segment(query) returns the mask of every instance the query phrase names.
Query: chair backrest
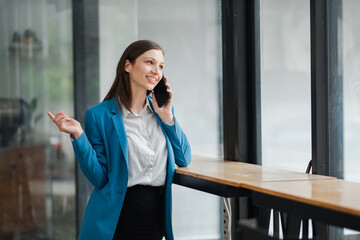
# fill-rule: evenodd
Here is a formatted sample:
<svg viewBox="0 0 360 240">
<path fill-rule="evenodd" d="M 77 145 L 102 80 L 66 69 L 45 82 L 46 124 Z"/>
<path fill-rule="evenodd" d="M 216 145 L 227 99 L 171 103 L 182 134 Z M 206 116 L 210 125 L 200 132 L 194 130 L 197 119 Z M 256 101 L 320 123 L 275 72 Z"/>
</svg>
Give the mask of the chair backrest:
<svg viewBox="0 0 360 240">
<path fill-rule="evenodd" d="M 312 160 L 310 160 L 307 167 L 306 172 L 307 173 L 309 174 L 311 170 L 312 166 Z"/>
</svg>

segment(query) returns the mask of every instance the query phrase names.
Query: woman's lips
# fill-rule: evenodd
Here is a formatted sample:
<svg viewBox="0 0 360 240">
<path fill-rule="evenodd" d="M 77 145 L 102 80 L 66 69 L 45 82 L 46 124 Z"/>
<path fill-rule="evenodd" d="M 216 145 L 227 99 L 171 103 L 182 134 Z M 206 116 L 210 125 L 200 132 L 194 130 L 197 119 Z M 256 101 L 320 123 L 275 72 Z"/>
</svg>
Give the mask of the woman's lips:
<svg viewBox="0 0 360 240">
<path fill-rule="evenodd" d="M 155 84 L 157 83 L 157 79 L 154 77 L 147 76 L 146 78 L 152 83 Z"/>
</svg>

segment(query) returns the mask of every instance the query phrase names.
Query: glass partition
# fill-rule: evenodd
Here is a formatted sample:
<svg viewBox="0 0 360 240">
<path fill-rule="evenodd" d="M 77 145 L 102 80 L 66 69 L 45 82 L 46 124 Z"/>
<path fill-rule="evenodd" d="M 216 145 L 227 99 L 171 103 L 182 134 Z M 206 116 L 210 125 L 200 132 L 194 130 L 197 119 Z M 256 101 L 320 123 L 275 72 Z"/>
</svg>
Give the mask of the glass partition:
<svg viewBox="0 0 360 240">
<path fill-rule="evenodd" d="M 287 0 L 267 0 L 260 2 L 260 29 L 261 51 L 261 77 L 262 155 L 263 165 L 304 172 L 311 157 L 311 93 L 310 70 L 310 8 L 309 1 Z"/>
<path fill-rule="evenodd" d="M 346 180 L 360 182 L 359 171 L 360 167 L 360 105 L 360 34 L 359 30 L 360 24 L 360 12 L 357 10 L 360 9 L 360 2 L 352 0 L 342 0 L 342 17 L 339 19 L 340 29 L 342 29 L 342 41 L 339 41 L 340 45 L 339 48 L 342 53 L 343 64 L 340 66 L 343 70 L 343 94 L 344 104 L 343 108 L 344 118 L 344 178 Z M 360 233 L 346 229 L 344 232 L 345 235 L 352 235 L 357 234 L 357 239 Z"/>
<path fill-rule="evenodd" d="M 5 0 L 0 2 L 0 134 L 0 239 L 75 239 L 75 203 L 74 158 L 68 136 L 59 133 L 56 127 L 46 115 L 46 111 L 63 111 L 73 114 L 72 45 L 72 13 L 70 0 L 39 1 Z"/>
<path fill-rule="evenodd" d="M 360 182 L 360 177 L 358 173 L 360 168 L 360 147 L 360 73 L 360 33 L 358 30 L 360 26 L 360 14 L 358 10 L 360 7 L 360 2 L 357 1 L 343 0 L 341 25 L 343 39 L 341 48 L 343 55 L 343 65 L 342 67 L 344 75 L 343 74 L 344 116 L 344 175 L 346 180 L 356 181 Z"/>
</svg>

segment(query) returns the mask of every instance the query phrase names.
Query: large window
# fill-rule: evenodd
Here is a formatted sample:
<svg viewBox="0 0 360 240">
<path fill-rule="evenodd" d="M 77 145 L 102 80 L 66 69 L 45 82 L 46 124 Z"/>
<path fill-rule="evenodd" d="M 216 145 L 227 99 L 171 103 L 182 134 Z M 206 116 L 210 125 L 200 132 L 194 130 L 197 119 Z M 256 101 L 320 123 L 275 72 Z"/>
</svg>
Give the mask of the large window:
<svg viewBox="0 0 360 240">
<path fill-rule="evenodd" d="M 343 72 L 344 119 L 344 176 L 346 180 L 360 181 L 359 171 L 360 167 L 360 163 L 359 159 L 360 153 L 360 75 L 360 34 L 359 30 L 360 24 L 360 14 L 358 10 L 360 7 L 360 2 L 356 1 L 344 0 L 342 7 L 342 21 L 340 22 L 342 26 L 342 34 L 343 42 L 339 41 L 343 45 L 338 47 L 340 48 L 343 54 L 343 62 L 342 66 Z"/>
<path fill-rule="evenodd" d="M 211 156 L 222 156 L 220 119 L 221 113 L 220 107 L 221 79 L 221 33 L 220 0 L 191 0 L 174 2 L 165 0 L 147 1 L 124 1 L 107 0 L 100 2 L 100 87 L 100 100 L 104 97 L 115 77 L 115 69 L 118 61 L 126 46 L 137 39 L 150 39 L 159 43 L 165 51 L 165 67 L 164 72 L 172 86 L 174 93 L 174 101 L 175 115 L 187 135 L 191 145 L 193 154 L 199 154 Z M 173 222 L 175 239 L 220 239 L 220 199 L 212 195 L 173 185 Z"/>
<path fill-rule="evenodd" d="M 342 52 L 342 66 L 340 66 L 343 70 L 343 101 L 344 142 L 344 179 L 352 181 L 360 182 L 360 177 L 358 173 L 360 168 L 360 163 L 359 159 L 360 153 L 360 74 L 360 33 L 358 30 L 360 26 L 360 13 L 356 10 L 360 8 L 360 1 L 343 0 L 342 3 L 342 16 L 339 21 L 342 31 L 341 33 L 342 41 L 340 41 L 339 51 Z M 354 231 L 345 230 L 345 234 L 354 234 Z"/>
<path fill-rule="evenodd" d="M 5 0 L 0 2 L 0 134 L 0 239 L 75 239 L 75 204 L 74 157 L 68 136 L 59 133 L 56 127 L 46 115 L 46 111 L 58 111 L 63 110 L 72 115 L 73 111 L 72 50 L 72 31 L 71 4 L 70 0 L 46 1 L 35 1 Z"/>
<path fill-rule="evenodd" d="M 265 0 L 260 2 L 260 26 L 261 56 L 261 87 L 262 157 L 263 165 L 304 172 L 311 157 L 311 130 L 310 51 L 310 10 L 309 1 L 287 0 Z"/>
</svg>

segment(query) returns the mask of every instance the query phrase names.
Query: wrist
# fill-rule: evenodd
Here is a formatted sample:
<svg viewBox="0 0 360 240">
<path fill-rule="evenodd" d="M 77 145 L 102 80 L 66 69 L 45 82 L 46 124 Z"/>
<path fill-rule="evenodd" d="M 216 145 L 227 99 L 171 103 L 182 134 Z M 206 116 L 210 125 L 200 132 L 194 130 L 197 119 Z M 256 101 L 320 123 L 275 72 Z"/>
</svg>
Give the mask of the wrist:
<svg viewBox="0 0 360 240">
<path fill-rule="evenodd" d="M 77 139 L 83 134 L 83 130 L 81 129 L 77 131 L 72 134 L 72 136 L 75 138 L 73 139 Z"/>
<path fill-rule="evenodd" d="M 167 116 L 163 119 L 162 120 L 165 124 L 170 125 L 172 124 L 174 120 L 174 116 L 171 114 L 168 116 Z"/>
</svg>

